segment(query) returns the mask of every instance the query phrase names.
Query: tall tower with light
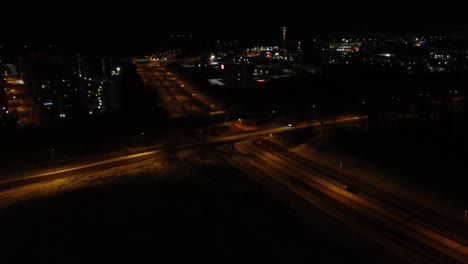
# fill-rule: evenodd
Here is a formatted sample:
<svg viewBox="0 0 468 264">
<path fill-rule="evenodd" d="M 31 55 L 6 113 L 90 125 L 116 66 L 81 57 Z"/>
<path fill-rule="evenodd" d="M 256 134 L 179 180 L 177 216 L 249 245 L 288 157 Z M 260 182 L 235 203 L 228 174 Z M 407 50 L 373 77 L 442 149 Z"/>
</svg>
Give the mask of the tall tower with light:
<svg viewBox="0 0 468 264">
<path fill-rule="evenodd" d="M 77 59 L 77 65 L 78 75 L 80 79 L 82 76 L 82 63 L 80 54 L 78 54 L 76 55 Z"/>
<path fill-rule="evenodd" d="M 284 50 L 286 50 L 286 34 L 287 30 L 286 27 L 281 27 L 281 46 L 280 48 Z"/>
</svg>

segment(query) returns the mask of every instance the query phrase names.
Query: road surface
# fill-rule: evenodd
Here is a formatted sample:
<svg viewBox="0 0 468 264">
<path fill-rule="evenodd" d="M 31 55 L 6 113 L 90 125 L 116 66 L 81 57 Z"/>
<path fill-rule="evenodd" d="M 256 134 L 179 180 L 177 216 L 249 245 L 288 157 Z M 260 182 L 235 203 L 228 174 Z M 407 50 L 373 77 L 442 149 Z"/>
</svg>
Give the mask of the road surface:
<svg viewBox="0 0 468 264">
<path fill-rule="evenodd" d="M 159 107 L 167 110 L 171 117 L 180 117 L 189 115 L 210 114 L 224 114 L 226 112 L 218 102 L 201 93 L 193 87 L 180 79 L 180 77 L 155 62 L 149 62 L 145 63 L 136 63 L 135 66 L 139 75 L 147 89 L 154 95 Z"/>
<path fill-rule="evenodd" d="M 54 175 L 57 177 L 64 173 L 77 172 L 82 169 L 87 168 L 95 168 L 96 171 L 106 166 L 118 166 L 125 163 L 134 158 L 140 159 L 144 158 L 149 159 L 154 155 L 163 152 L 180 150 L 200 147 L 208 145 L 219 145 L 228 144 L 260 138 L 270 137 L 277 134 L 288 133 L 316 126 L 322 126 L 322 122 L 318 121 L 310 121 L 296 124 L 293 128 L 285 125 L 236 133 L 194 138 L 186 140 L 174 139 L 174 142 L 167 142 L 163 145 L 143 148 L 140 150 L 133 151 L 129 154 L 127 153 L 110 157 L 108 153 L 100 155 L 96 155 L 91 158 L 83 158 L 75 162 L 71 161 L 65 165 L 55 164 L 48 164 L 40 168 L 28 170 L 18 170 L 0 175 L 0 190 L 4 186 L 12 186 L 20 184 L 28 184 L 32 177 L 37 181 L 42 178 L 47 181 L 49 176 Z M 324 124 L 331 126 L 350 124 L 360 122 L 367 117 L 355 115 L 357 116 L 343 116 L 325 120 Z M 17 182 L 12 185 L 5 185 L 12 182 Z M 234 125 L 235 121 L 227 124 Z"/>
<path fill-rule="evenodd" d="M 371 188 L 358 187 L 352 183 L 344 180 L 334 173 L 312 165 L 303 159 L 272 145 L 265 140 L 252 143 L 238 143 L 235 148 L 235 154 L 231 156 L 232 163 L 247 173 L 254 169 L 273 179 L 307 201 L 320 208 L 344 223 L 372 238 L 402 257 L 413 263 L 424 263 L 428 262 L 445 263 L 468 263 L 468 235 L 462 226 L 436 217 L 400 200 L 396 200 Z M 317 193 L 324 195 L 347 208 L 345 213 L 332 203 L 318 203 L 316 199 Z"/>
</svg>

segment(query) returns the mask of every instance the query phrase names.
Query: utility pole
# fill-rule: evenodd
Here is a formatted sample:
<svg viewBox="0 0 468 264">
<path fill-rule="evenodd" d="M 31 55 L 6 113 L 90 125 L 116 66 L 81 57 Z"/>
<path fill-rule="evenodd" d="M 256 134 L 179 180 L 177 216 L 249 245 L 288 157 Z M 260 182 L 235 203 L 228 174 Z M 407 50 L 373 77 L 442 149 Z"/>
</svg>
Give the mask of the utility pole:
<svg viewBox="0 0 468 264">
<path fill-rule="evenodd" d="M 341 161 L 340 163 L 339 169 L 340 173 L 340 178 L 342 175 L 342 170 L 343 164 Z"/>
<path fill-rule="evenodd" d="M 51 150 L 51 157 L 52 165 L 54 168 L 54 175 L 56 172 L 56 168 L 54 162 L 54 153 L 55 151 L 53 147 Z"/>
<path fill-rule="evenodd" d="M 193 103 L 194 97 L 198 94 L 193 93 L 191 94 L 192 96 L 190 102 L 190 112 L 192 115 L 193 111 Z"/>
</svg>

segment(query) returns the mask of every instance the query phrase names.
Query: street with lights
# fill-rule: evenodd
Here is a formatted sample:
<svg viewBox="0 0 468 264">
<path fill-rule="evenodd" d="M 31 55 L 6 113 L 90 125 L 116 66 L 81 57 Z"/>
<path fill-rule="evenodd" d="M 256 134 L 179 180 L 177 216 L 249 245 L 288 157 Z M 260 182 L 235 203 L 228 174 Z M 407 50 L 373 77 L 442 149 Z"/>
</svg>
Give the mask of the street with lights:
<svg viewBox="0 0 468 264">
<path fill-rule="evenodd" d="M 181 80 L 181 79 L 165 67 L 166 61 L 160 61 L 162 62 L 139 63 L 135 64 L 137 71 L 147 90 L 152 92 L 159 107 L 165 109 L 169 112 L 171 117 L 178 117 L 191 115 L 210 114 L 221 114 L 225 113 L 222 106 L 214 101 L 214 100 L 199 92 L 189 85 Z"/>
<path fill-rule="evenodd" d="M 146 147 L 129 151 L 111 153 L 103 155 L 94 155 L 91 157 L 77 161 L 68 161 L 66 165 L 59 163 L 45 164 L 45 167 L 32 169 L 31 171 L 19 170 L 2 175 L 0 182 L 0 188 L 8 188 L 12 185 L 28 184 L 29 182 L 42 181 L 67 175 L 73 172 L 78 175 L 84 169 L 98 171 L 105 167 L 114 167 L 123 166 L 130 162 L 148 159 L 159 153 L 202 147 L 206 145 L 222 145 L 262 138 L 268 138 L 274 135 L 293 132 L 303 129 L 321 125 L 320 121 L 303 122 L 294 127 L 290 127 L 286 125 L 272 127 L 237 133 L 230 133 L 216 136 L 200 137 L 193 139 L 187 139 L 183 140 L 177 139 L 159 146 Z M 360 121 L 365 117 L 355 116 L 344 116 L 342 117 L 327 120 L 327 125 L 337 125 L 356 124 L 356 120 Z M 220 127 L 229 127 L 236 126 L 242 122 L 240 120 L 227 123 L 221 123 L 217 125 Z"/>
<path fill-rule="evenodd" d="M 467 238 L 463 228 L 451 221 L 440 219 L 409 204 L 399 200 L 395 200 L 391 195 L 383 193 L 371 187 L 344 179 L 336 171 L 329 171 L 289 153 L 267 140 L 252 144 L 248 142 L 237 145 L 236 150 L 239 154 L 231 156 L 232 163 L 241 168 L 247 174 L 254 174 L 259 172 L 263 175 L 270 177 L 292 192 L 337 218 L 350 227 L 364 233 L 403 257 L 424 262 L 429 260 L 441 263 L 465 263 L 467 259 Z M 324 196 L 328 198 L 326 202 L 321 201 Z"/>
<path fill-rule="evenodd" d="M 468 198 L 464 179 L 468 166 L 468 41 L 464 25 L 382 25 L 375 23 L 356 25 L 349 22 L 360 14 L 349 10 L 353 18 L 334 23 L 294 21 L 270 12 L 252 14 L 253 7 L 235 13 L 232 18 L 219 8 L 211 7 L 201 14 L 195 5 L 140 11 L 134 10 L 78 13 L 37 11 L 34 24 L 8 31 L 0 41 L 0 247 L 4 250 L 3 263 L 92 263 L 199 262 L 234 263 L 246 262 L 321 263 L 421 263 L 468 264 Z M 287 8 L 287 3 L 281 12 L 299 18 L 313 18 L 311 11 Z M 393 11 L 391 17 L 401 18 Z"/>
<path fill-rule="evenodd" d="M 232 165 L 239 168 L 245 173 L 270 178 L 288 190 L 341 221 L 345 224 L 386 247 L 403 258 L 422 261 L 431 260 L 441 263 L 466 263 L 468 251 L 466 231 L 455 223 L 422 210 L 415 205 L 394 198 L 391 193 L 385 193 L 365 184 L 345 179 L 337 172 L 324 169 L 318 164 L 313 164 L 275 145 L 276 136 L 305 129 L 323 126 L 358 125 L 365 121 L 366 116 L 342 116 L 336 118 L 299 123 L 292 126 L 284 125 L 279 127 L 261 128 L 250 131 L 213 136 L 180 142 L 169 142 L 165 145 L 133 150 L 132 152 L 118 153 L 107 157 L 99 156 L 65 164 L 58 163 L 28 171 L 17 171 L 3 176 L 0 189 L 6 190 L 25 185 L 96 172 L 109 168 L 124 168 L 134 163 L 150 159 L 158 155 L 172 153 L 186 149 L 200 148 L 206 145 L 217 145 L 225 154 Z M 234 122 L 223 125 L 234 126 L 241 122 Z"/>
</svg>

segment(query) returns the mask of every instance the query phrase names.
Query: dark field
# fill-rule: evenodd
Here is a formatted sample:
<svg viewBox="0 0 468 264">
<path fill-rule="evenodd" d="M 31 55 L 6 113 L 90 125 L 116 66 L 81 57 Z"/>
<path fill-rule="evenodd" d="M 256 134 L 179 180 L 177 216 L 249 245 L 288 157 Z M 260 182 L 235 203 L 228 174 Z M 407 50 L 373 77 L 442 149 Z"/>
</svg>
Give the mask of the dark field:
<svg viewBox="0 0 468 264">
<path fill-rule="evenodd" d="M 2 253 L 2 263 L 108 263 L 201 262 L 232 263 L 249 262 L 320 263 L 376 263 L 377 259 L 384 259 L 391 263 L 396 263 L 395 259 L 353 232 L 345 228 L 316 209 L 309 209 L 308 217 L 303 217 L 265 191 L 262 186 L 252 181 L 235 170 L 218 165 L 204 166 L 200 165 L 175 169 L 164 176 L 151 174 L 135 177 L 120 177 L 104 179 L 102 183 L 89 188 L 72 191 L 49 198 L 22 203 L 0 210 L 0 246 Z M 338 233 L 341 239 L 335 239 Z"/>
</svg>

